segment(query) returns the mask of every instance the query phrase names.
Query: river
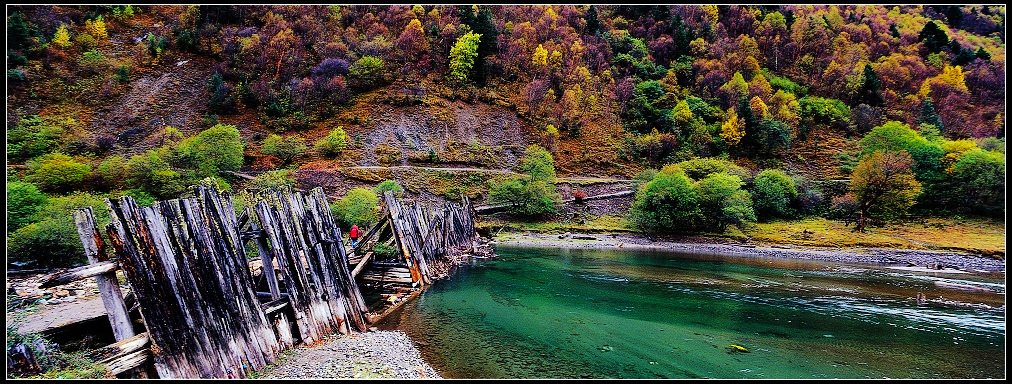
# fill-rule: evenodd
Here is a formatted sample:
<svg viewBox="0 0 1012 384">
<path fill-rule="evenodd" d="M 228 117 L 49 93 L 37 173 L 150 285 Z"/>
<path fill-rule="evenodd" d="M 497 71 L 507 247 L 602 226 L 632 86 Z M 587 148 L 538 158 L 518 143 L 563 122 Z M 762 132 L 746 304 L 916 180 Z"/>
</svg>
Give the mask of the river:
<svg viewBox="0 0 1012 384">
<path fill-rule="evenodd" d="M 1004 275 L 944 274 L 872 266 L 778 259 L 757 259 L 636 251 L 516 248 L 499 246 L 496 259 L 476 261 L 457 270 L 449 279 L 439 282 L 380 324 L 380 328 L 405 330 L 419 346 L 425 359 L 445 377 L 454 378 L 1004 378 L 1005 298 Z M 919 292 L 928 300 L 918 305 Z"/>
</svg>

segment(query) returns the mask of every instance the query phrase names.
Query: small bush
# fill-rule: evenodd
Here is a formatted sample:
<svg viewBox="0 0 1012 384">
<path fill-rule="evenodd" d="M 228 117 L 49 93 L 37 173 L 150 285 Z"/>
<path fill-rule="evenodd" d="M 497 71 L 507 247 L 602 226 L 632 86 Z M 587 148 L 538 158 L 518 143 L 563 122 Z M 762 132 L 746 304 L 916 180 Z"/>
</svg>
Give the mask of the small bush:
<svg viewBox="0 0 1012 384">
<path fill-rule="evenodd" d="M 8 257 L 10 261 L 33 267 L 67 267 L 82 264 L 86 260 L 83 254 L 83 249 L 72 220 L 45 220 L 26 225 L 13 232 L 8 239 Z"/>
<path fill-rule="evenodd" d="M 46 204 L 48 197 L 37 188 L 34 184 L 16 181 L 7 183 L 7 232 L 9 233 L 31 223 L 34 219 L 35 214 Z"/>
<path fill-rule="evenodd" d="M 164 199 L 177 198 L 187 184 L 183 176 L 178 172 L 172 169 L 166 160 L 161 156 L 157 150 L 151 150 L 142 154 L 131 157 L 127 162 L 127 185 L 140 189 L 156 197 Z"/>
<path fill-rule="evenodd" d="M 109 189 L 118 189 L 124 187 L 129 174 L 128 170 L 127 161 L 123 156 L 115 155 L 107 158 L 100 163 L 96 170 L 97 176 L 104 186 Z"/>
<path fill-rule="evenodd" d="M 696 228 L 702 219 L 702 213 L 699 203 L 699 194 L 692 181 L 685 172 L 677 167 L 666 167 L 662 171 L 657 173 L 653 179 L 642 187 L 636 194 L 630 213 L 631 220 L 637 228 L 649 232 L 676 231 L 683 231 Z"/>
<path fill-rule="evenodd" d="M 373 251 L 378 260 L 389 259 L 397 256 L 398 252 L 397 248 L 393 246 L 388 245 L 384 243 L 379 243 L 374 246 Z"/>
<path fill-rule="evenodd" d="M 550 152 L 537 145 L 530 145 L 525 151 L 525 155 L 516 169 L 526 175 L 496 179 L 492 181 L 489 193 L 489 200 L 494 204 L 509 204 L 507 211 L 516 215 L 534 217 L 554 213 L 560 198 L 555 185 L 555 177 L 554 160 Z"/>
<path fill-rule="evenodd" d="M 773 169 L 768 169 L 759 173 L 754 180 L 753 193 L 754 201 L 756 210 L 760 217 L 766 219 L 777 217 L 788 217 L 793 214 L 791 207 L 798 196 L 798 192 L 794 180 L 781 170 Z"/>
<path fill-rule="evenodd" d="M 106 59 L 104 55 L 95 49 L 91 49 L 91 50 L 84 52 L 78 62 L 79 65 L 87 70 L 97 73 L 106 68 Z"/>
<path fill-rule="evenodd" d="M 59 144 L 59 140 L 64 132 L 63 128 L 44 120 L 38 116 L 32 116 L 22 119 L 12 128 L 7 131 L 7 153 L 10 161 L 22 161 L 34 157 L 40 156 L 57 148 Z"/>
<path fill-rule="evenodd" d="M 387 191 L 391 191 L 398 196 L 402 195 L 404 191 L 403 187 L 395 180 L 385 180 L 377 185 L 374 189 L 377 194 L 381 196 Z"/>
<path fill-rule="evenodd" d="M 342 127 L 338 126 L 336 129 L 331 130 L 329 134 L 315 143 L 315 148 L 321 155 L 332 158 L 337 156 L 347 147 L 347 136 Z"/>
<path fill-rule="evenodd" d="M 77 208 L 92 207 L 99 228 L 104 228 L 109 222 L 108 208 L 105 204 L 102 196 L 88 193 L 78 192 L 67 196 L 49 198 L 47 202 L 32 216 L 35 222 L 20 228 L 10 235 L 8 246 L 8 253 L 10 260 L 28 265 L 40 267 L 68 267 L 83 264 L 86 260 L 81 243 L 71 214 Z"/>
<path fill-rule="evenodd" d="M 278 188 L 295 186 L 296 182 L 289 170 L 275 170 L 262 173 L 258 175 L 246 185 L 246 189 L 264 190 Z"/>
<path fill-rule="evenodd" d="M 349 228 L 353 225 L 358 225 L 361 227 L 367 227 L 372 224 L 377 220 L 377 207 L 379 203 L 379 198 L 373 191 L 365 188 L 354 188 L 347 193 L 344 197 L 331 206 L 333 215 L 341 222 L 344 227 Z"/>
<path fill-rule="evenodd" d="M 183 161 L 197 170 L 200 176 L 214 176 L 227 171 L 237 171 L 242 167 L 244 158 L 244 144 L 236 126 L 219 124 L 214 126 L 180 142 L 178 152 Z"/>
<path fill-rule="evenodd" d="M 305 143 L 305 139 L 297 135 L 284 138 L 276 134 L 270 134 L 264 141 L 261 147 L 261 154 L 274 156 L 282 160 L 286 164 L 305 153 L 307 147 Z"/>
<path fill-rule="evenodd" d="M 556 204 L 559 198 L 554 185 L 542 180 L 532 181 L 529 177 L 521 176 L 516 176 L 500 180 L 493 180 L 489 192 L 489 200 L 495 204 L 510 204 L 506 211 L 512 214 L 521 216 L 534 217 L 550 214 L 556 212 Z"/>
<path fill-rule="evenodd" d="M 92 170 L 91 166 L 77 161 L 71 157 L 61 153 L 52 153 L 40 157 L 28 162 L 29 174 L 26 180 L 37 185 L 42 189 L 47 191 L 64 192 L 80 188 L 82 183 L 88 178 Z"/>
<path fill-rule="evenodd" d="M 349 75 L 353 81 L 355 87 L 361 89 L 370 89 L 384 82 L 384 76 L 385 72 L 384 65 L 384 61 L 378 57 L 366 55 L 354 62 L 349 69 Z"/>
<path fill-rule="evenodd" d="M 729 225 L 740 225 L 746 222 L 752 222 L 756 220 L 751 197 L 747 192 L 741 190 L 742 180 L 737 176 L 722 172 L 710 174 L 696 184 L 699 194 L 699 202 L 703 220 L 701 224 L 707 228 L 722 230 Z"/>
<path fill-rule="evenodd" d="M 117 80 L 123 83 L 129 82 L 130 68 L 126 65 L 121 65 L 116 72 L 116 76 Z"/>
<path fill-rule="evenodd" d="M 751 180 L 751 174 L 748 170 L 729 161 L 716 158 L 696 158 L 678 163 L 677 166 L 684 171 L 687 176 L 694 180 L 700 180 L 713 173 L 717 173 L 722 172 L 737 176 L 744 181 Z"/>
</svg>

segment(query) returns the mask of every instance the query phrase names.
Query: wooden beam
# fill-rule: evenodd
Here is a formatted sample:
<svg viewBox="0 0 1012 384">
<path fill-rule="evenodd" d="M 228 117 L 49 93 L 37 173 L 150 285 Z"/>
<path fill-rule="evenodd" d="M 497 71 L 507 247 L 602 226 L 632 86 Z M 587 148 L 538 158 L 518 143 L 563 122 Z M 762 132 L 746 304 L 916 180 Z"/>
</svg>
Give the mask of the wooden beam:
<svg viewBox="0 0 1012 384">
<path fill-rule="evenodd" d="M 134 336 L 100 348 L 90 351 L 86 355 L 89 359 L 100 363 L 104 363 L 116 358 L 139 350 L 147 347 L 150 342 L 149 333 L 145 332 Z"/>
<path fill-rule="evenodd" d="M 371 251 L 366 253 L 359 262 L 351 273 L 352 277 L 357 276 L 365 267 L 365 266 L 374 253 L 375 252 Z"/>
<path fill-rule="evenodd" d="M 286 297 L 276 300 L 262 304 L 262 309 L 263 307 L 265 313 L 269 315 L 282 309 L 289 306 L 289 299 L 286 295 Z"/>
<path fill-rule="evenodd" d="M 87 278 L 93 277 L 117 270 L 119 268 L 116 261 L 104 261 L 54 273 L 47 277 L 42 284 L 38 288 L 48 288 L 62 285 Z"/>
<path fill-rule="evenodd" d="M 127 339 L 135 335 L 132 323 L 120 289 L 118 280 L 114 271 L 110 269 L 106 272 L 95 276 L 103 303 L 116 340 L 122 340 Z M 90 264 L 95 264 L 109 261 L 105 251 L 105 246 L 91 208 L 88 207 L 74 210 L 73 215 L 76 228 L 86 256 Z"/>
</svg>

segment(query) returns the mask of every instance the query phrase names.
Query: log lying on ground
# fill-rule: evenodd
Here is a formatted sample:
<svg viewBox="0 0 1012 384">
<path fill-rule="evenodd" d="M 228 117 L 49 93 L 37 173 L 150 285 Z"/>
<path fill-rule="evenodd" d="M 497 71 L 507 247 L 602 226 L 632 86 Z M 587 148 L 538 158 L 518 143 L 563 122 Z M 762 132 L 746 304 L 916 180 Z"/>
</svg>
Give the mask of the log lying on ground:
<svg viewBox="0 0 1012 384">
<path fill-rule="evenodd" d="M 46 278 L 39 288 L 48 288 L 71 283 L 83 279 L 97 276 L 109 272 L 117 270 L 119 268 L 116 261 L 104 261 L 98 263 L 83 266 L 57 272 Z"/>
</svg>

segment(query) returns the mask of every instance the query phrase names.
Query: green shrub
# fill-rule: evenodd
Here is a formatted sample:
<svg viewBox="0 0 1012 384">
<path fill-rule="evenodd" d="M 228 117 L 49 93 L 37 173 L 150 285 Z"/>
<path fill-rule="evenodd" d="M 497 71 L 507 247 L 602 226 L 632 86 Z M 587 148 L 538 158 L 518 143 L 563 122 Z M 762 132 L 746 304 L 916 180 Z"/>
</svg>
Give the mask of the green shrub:
<svg viewBox="0 0 1012 384">
<path fill-rule="evenodd" d="M 35 115 L 20 120 L 14 127 L 9 129 L 7 133 L 7 153 L 10 161 L 23 161 L 50 152 L 58 147 L 60 137 L 64 134 L 64 129 Z"/>
<path fill-rule="evenodd" d="M 125 83 L 129 81 L 130 69 L 128 65 L 122 65 L 118 67 L 116 73 L 116 77 L 119 82 Z"/>
<path fill-rule="evenodd" d="M 941 161 L 944 152 L 939 143 L 933 142 L 923 137 L 916 131 L 906 124 L 895 121 L 890 121 L 882 125 L 875 127 L 860 140 L 861 158 L 865 157 L 877 151 L 907 151 L 914 160 L 914 172 L 919 181 L 923 182 L 941 177 L 942 172 Z"/>
<path fill-rule="evenodd" d="M 74 224 L 72 213 L 76 208 L 92 207 L 95 218 L 100 229 L 109 223 L 109 212 L 102 196 L 88 193 L 78 192 L 67 196 L 49 198 L 47 202 L 33 216 L 34 222 L 18 229 L 10 235 L 8 243 L 8 256 L 11 261 L 39 267 L 68 267 L 83 264 L 86 260 L 81 243 Z"/>
<path fill-rule="evenodd" d="M 214 126 L 180 142 L 178 152 L 182 160 L 197 170 L 200 176 L 215 176 L 222 172 L 239 170 L 243 164 L 244 158 L 243 154 L 244 146 L 238 130 L 235 126 L 218 124 Z"/>
<path fill-rule="evenodd" d="M 51 153 L 32 160 L 27 163 L 29 173 L 26 180 L 37 185 L 42 189 L 47 191 L 64 192 L 81 188 L 81 184 L 88 178 L 92 170 L 91 166 L 77 161 L 71 157 L 61 153 Z"/>
<path fill-rule="evenodd" d="M 986 151 L 979 149 L 973 149 L 963 154 L 953 167 L 952 177 L 956 184 L 956 195 L 962 197 L 961 203 L 966 210 L 999 217 L 1004 216 L 1005 210 L 1004 198 L 1005 194 L 1005 161 L 1002 153 L 995 151 Z"/>
<path fill-rule="evenodd" d="M 378 57 L 366 55 L 354 62 L 349 68 L 349 77 L 353 80 L 356 87 L 362 89 L 370 89 L 384 82 L 384 61 Z"/>
<path fill-rule="evenodd" d="M 744 140 L 749 143 L 755 153 L 759 155 L 768 157 L 773 156 L 789 148 L 792 141 L 791 130 L 789 126 L 781 121 L 770 119 L 763 119 L 750 131 L 746 132 Z"/>
<path fill-rule="evenodd" d="M 150 150 L 142 154 L 131 157 L 127 162 L 127 185 L 140 189 L 158 198 L 165 199 L 178 198 L 185 188 L 187 183 L 183 176 L 178 172 L 172 169 L 168 163 L 157 150 Z"/>
<path fill-rule="evenodd" d="M 637 228 L 648 232 L 683 231 L 696 228 L 702 219 L 702 213 L 699 202 L 699 194 L 692 181 L 683 170 L 677 167 L 666 167 L 649 182 L 639 189 L 635 197 L 630 213 L 631 220 Z"/>
<path fill-rule="evenodd" d="M 799 104 L 801 108 L 801 117 L 813 123 L 832 125 L 836 125 L 849 123 L 851 118 L 851 110 L 846 104 L 837 99 L 825 98 L 813 96 L 806 96 L 799 99 Z"/>
<path fill-rule="evenodd" d="M 344 197 L 332 205 L 331 209 L 333 214 L 346 228 L 356 224 L 362 227 L 367 227 L 372 224 L 377 220 L 377 207 L 379 203 L 379 198 L 373 191 L 365 188 L 354 188 L 347 193 Z"/>
<path fill-rule="evenodd" d="M 32 222 L 37 212 L 46 204 L 48 197 L 37 188 L 34 184 L 16 181 L 7 183 L 7 232 L 10 233 Z"/>
<path fill-rule="evenodd" d="M 533 217 L 554 213 L 560 197 L 555 187 L 555 177 L 554 160 L 550 152 L 537 145 L 530 145 L 525 151 L 525 155 L 516 169 L 525 175 L 495 179 L 491 183 L 489 194 L 489 200 L 494 204 L 508 204 L 507 212 L 516 215 Z"/>
<path fill-rule="evenodd" d="M 773 169 L 768 169 L 759 173 L 754 180 L 753 193 L 755 209 L 761 218 L 766 219 L 774 217 L 788 217 L 792 215 L 791 206 L 798 196 L 798 192 L 797 187 L 793 179 L 781 170 Z"/>
<path fill-rule="evenodd" d="M 703 218 L 702 223 L 707 228 L 722 230 L 729 225 L 740 225 L 746 222 L 754 222 L 756 218 L 751 197 L 746 191 L 741 190 L 742 182 L 740 177 L 723 172 L 713 173 L 696 183 L 696 187 L 699 192 L 699 203 Z"/>
<path fill-rule="evenodd" d="M 683 170 L 687 176 L 694 180 L 700 180 L 713 173 L 718 173 L 722 172 L 732 175 L 738 176 L 741 180 L 746 181 L 751 179 L 751 173 L 744 168 L 727 160 L 715 158 L 697 158 L 689 160 L 683 161 L 677 164 L 677 167 Z"/>
<path fill-rule="evenodd" d="M 394 257 L 398 255 L 398 250 L 394 246 L 388 245 L 384 243 L 378 243 L 372 248 L 377 260 L 387 260 Z"/>
<path fill-rule="evenodd" d="M 507 212 L 515 215 L 533 217 L 550 214 L 556 212 L 556 205 L 559 200 L 558 194 L 554 185 L 542 180 L 533 181 L 527 176 L 515 176 L 492 181 L 489 192 L 489 200 L 494 204 L 508 204 Z"/>
<path fill-rule="evenodd" d="M 129 174 L 128 170 L 127 161 L 124 157 L 118 155 L 114 155 L 103 160 L 99 165 L 96 170 L 97 175 L 104 186 L 110 189 L 117 189 L 122 188 L 125 184 Z"/>
<path fill-rule="evenodd" d="M 374 189 L 378 195 L 382 196 L 384 192 L 389 191 L 393 192 L 395 195 L 399 196 L 403 194 L 404 190 L 402 186 L 394 180 L 385 180 L 377 185 Z"/>
<path fill-rule="evenodd" d="M 296 182 L 292 176 L 290 170 L 283 169 L 281 170 L 268 171 L 258 175 L 246 185 L 246 189 L 263 190 L 285 187 L 290 187 L 295 186 Z"/>
<path fill-rule="evenodd" d="M 315 143 L 316 150 L 321 154 L 328 157 L 336 157 L 347 147 L 347 136 L 342 127 L 338 126 L 336 129 L 331 130 L 329 134 Z"/>
<path fill-rule="evenodd" d="M 261 147 L 261 153 L 268 155 L 277 157 L 287 164 L 297 157 L 305 153 L 307 147 L 305 143 L 305 139 L 300 136 L 291 136 L 284 138 L 276 134 L 270 134 L 264 141 Z"/>
<path fill-rule="evenodd" d="M 106 59 L 103 54 L 95 49 L 91 49 L 91 50 L 84 52 L 78 62 L 81 67 L 93 72 L 98 72 L 106 68 Z"/>
<path fill-rule="evenodd" d="M 554 159 L 550 152 L 537 145 L 530 145 L 525 150 L 525 154 L 518 166 L 519 171 L 528 175 L 535 180 L 542 180 L 554 183 L 556 175 L 554 167 Z"/>
<path fill-rule="evenodd" d="M 82 264 L 86 260 L 83 254 L 83 249 L 72 220 L 45 220 L 26 225 L 10 234 L 7 247 L 9 261 L 27 266 L 38 267 L 67 267 Z"/>
</svg>

